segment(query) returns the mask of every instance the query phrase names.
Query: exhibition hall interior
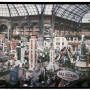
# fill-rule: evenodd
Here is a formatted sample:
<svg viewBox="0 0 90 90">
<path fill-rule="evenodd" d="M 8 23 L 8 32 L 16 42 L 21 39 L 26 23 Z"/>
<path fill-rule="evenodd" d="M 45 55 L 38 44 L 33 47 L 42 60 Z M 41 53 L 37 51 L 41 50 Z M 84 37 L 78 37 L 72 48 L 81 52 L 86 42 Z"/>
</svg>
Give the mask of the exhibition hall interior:
<svg viewBox="0 0 90 90">
<path fill-rule="evenodd" d="M 53 88 L 80 88 L 89 87 L 90 85 L 90 25 L 90 4 L 46 4 L 42 3 L 44 4 L 0 4 L 0 88 Z"/>
</svg>

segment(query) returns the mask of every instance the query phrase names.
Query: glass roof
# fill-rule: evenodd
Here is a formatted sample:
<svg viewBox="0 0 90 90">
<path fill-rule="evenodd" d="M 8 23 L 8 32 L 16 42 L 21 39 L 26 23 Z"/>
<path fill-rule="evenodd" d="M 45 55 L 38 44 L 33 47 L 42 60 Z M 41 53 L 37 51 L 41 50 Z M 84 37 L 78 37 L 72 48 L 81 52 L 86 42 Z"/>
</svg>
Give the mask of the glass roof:
<svg viewBox="0 0 90 90">
<path fill-rule="evenodd" d="M 37 15 L 38 13 L 36 8 L 34 4 L 25 4 L 25 6 L 30 16 L 31 15 Z"/>
<path fill-rule="evenodd" d="M 51 15 L 52 13 L 53 4 L 48 4 L 47 6 L 46 4 L 45 12 L 43 12 L 47 15 Z"/>
<path fill-rule="evenodd" d="M 9 11 L 6 4 L 0 4 L 0 16 L 10 16 L 9 13 Z"/>
<path fill-rule="evenodd" d="M 82 23 L 90 23 L 90 10 L 88 13 L 84 15 L 82 19 Z"/>
<path fill-rule="evenodd" d="M 75 5 L 71 4 L 64 4 L 59 7 L 61 9 L 58 9 L 58 11 L 56 15 L 61 17 L 62 16 L 62 18 L 65 18 L 73 21 L 80 22 L 78 21 L 82 18 L 79 17 L 83 17 L 83 15 L 87 13 L 89 11 L 90 7 L 88 5 L 82 4 L 84 5 L 80 4 L 73 4 Z M 62 14 L 60 15 L 58 14 Z M 60 12 L 61 13 L 59 13 L 59 12 Z M 78 19 L 77 20 L 77 18 L 78 18 Z"/>
<path fill-rule="evenodd" d="M 54 15 L 55 15 L 59 17 L 60 17 L 70 20 L 77 22 L 79 22 L 85 14 L 87 14 L 90 9 L 90 4 L 0 4 L 0 16 L 10 17 L 11 15 L 11 17 L 18 16 L 34 15 L 43 14 L 48 15 L 52 15 L 52 9 L 54 13 Z"/>
</svg>

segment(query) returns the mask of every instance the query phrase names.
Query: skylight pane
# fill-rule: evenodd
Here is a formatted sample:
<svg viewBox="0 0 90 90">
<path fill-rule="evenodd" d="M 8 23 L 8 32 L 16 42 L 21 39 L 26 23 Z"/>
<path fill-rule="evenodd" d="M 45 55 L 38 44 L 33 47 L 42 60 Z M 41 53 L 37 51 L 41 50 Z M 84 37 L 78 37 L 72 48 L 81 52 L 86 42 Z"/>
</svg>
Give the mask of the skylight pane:
<svg viewBox="0 0 90 90">
<path fill-rule="evenodd" d="M 21 4 L 14 4 L 18 11 L 20 16 L 28 15 L 27 14 L 27 13 L 23 5 Z"/>
<path fill-rule="evenodd" d="M 67 9 L 68 11 L 72 11 L 75 7 L 75 5 L 70 5 L 72 6 Z"/>
<path fill-rule="evenodd" d="M 29 15 L 33 15 L 38 14 L 35 12 L 37 12 L 36 8 L 34 4 L 25 4 L 25 8 L 26 6 L 28 13 L 29 11 Z"/>
<path fill-rule="evenodd" d="M 36 4 L 36 5 L 38 9 L 40 15 L 41 13 L 41 4 Z"/>
<path fill-rule="evenodd" d="M 53 5 L 52 4 L 48 4 L 47 6 L 46 4 L 45 12 L 43 13 L 50 15 L 52 14 L 52 9 Z M 48 12 L 49 12 L 49 13 L 48 14 Z"/>
<path fill-rule="evenodd" d="M 61 7 L 65 9 L 69 6 L 71 5 L 67 4 L 62 4 Z"/>
<path fill-rule="evenodd" d="M 6 4 L 0 4 L 0 16 L 10 16 L 9 13 L 8 9 Z"/>
<path fill-rule="evenodd" d="M 85 15 L 84 16 L 82 19 L 82 23 L 90 23 L 90 11 Z"/>
<path fill-rule="evenodd" d="M 66 18 L 68 16 L 70 12 L 66 11 L 63 16 L 63 18 Z"/>
</svg>

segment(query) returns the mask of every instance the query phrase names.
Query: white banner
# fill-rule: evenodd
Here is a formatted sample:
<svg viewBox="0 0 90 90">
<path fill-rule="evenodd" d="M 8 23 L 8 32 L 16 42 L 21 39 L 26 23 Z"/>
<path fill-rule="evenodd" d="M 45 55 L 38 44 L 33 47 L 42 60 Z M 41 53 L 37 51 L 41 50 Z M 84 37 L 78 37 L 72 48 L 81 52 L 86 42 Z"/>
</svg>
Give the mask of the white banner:
<svg viewBox="0 0 90 90">
<path fill-rule="evenodd" d="M 65 80 L 70 81 L 78 80 L 79 79 L 79 75 L 73 72 L 65 70 L 62 70 L 57 72 L 57 76 Z"/>
</svg>

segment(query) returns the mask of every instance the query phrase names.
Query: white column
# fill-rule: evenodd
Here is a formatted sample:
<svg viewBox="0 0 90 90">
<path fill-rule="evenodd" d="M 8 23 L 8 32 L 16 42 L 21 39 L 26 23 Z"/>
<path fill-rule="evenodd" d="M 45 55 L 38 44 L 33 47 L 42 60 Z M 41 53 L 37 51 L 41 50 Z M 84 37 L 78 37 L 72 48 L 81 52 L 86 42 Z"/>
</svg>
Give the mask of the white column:
<svg viewBox="0 0 90 90">
<path fill-rule="evenodd" d="M 2 37 L 1 39 L 1 45 L 2 43 Z"/>
<path fill-rule="evenodd" d="M 84 39 L 84 35 L 82 35 L 81 41 L 85 40 Z"/>
<path fill-rule="evenodd" d="M 35 66 L 35 62 L 34 64 L 35 60 L 35 40 L 33 40 L 33 51 L 32 49 L 33 53 L 33 65 L 32 70 Z"/>
<path fill-rule="evenodd" d="M 3 52 L 4 50 L 4 43 L 2 43 L 3 45 Z"/>
<path fill-rule="evenodd" d="M 10 25 L 8 28 L 8 41 L 9 39 L 9 33 Z"/>
<path fill-rule="evenodd" d="M 31 69 L 31 40 L 30 38 L 29 47 L 29 69 Z"/>
<path fill-rule="evenodd" d="M 11 53 L 12 51 L 12 40 L 11 42 Z"/>
<path fill-rule="evenodd" d="M 25 49 L 23 48 L 21 48 L 21 60 L 23 62 L 24 61 L 24 57 Z M 23 46 L 23 43 L 21 43 L 21 47 Z"/>
</svg>

